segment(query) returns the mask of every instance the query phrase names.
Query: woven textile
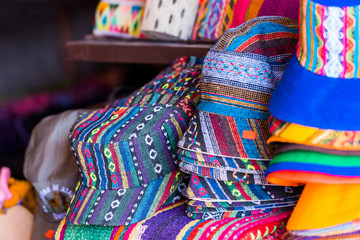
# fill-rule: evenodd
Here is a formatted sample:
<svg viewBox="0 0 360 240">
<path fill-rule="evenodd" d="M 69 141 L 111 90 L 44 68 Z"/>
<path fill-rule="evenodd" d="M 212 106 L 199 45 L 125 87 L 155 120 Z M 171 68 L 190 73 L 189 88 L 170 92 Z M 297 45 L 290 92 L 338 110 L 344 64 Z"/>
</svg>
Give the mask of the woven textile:
<svg viewBox="0 0 360 240">
<path fill-rule="evenodd" d="M 237 1 L 234 7 L 234 15 L 233 20 L 230 27 L 235 27 L 251 19 L 261 16 L 281 16 L 293 19 L 298 21 L 299 1 L 297 0 L 259 0 L 255 1 L 247 0 Z"/>
<path fill-rule="evenodd" d="M 287 142 L 296 143 L 324 148 L 332 149 L 345 150 L 360 150 L 360 131 L 345 131 L 326 129 L 322 129 L 300 125 L 298 124 L 286 122 L 276 118 L 274 116 L 270 116 L 269 121 L 269 130 L 272 135 L 268 140 L 268 143 L 279 142 Z"/>
<path fill-rule="evenodd" d="M 180 170 L 186 173 L 197 175 L 203 177 L 207 177 L 218 180 L 225 181 L 232 181 L 239 182 L 247 184 L 252 184 L 269 185 L 263 172 L 262 174 L 259 173 L 255 174 L 249 173 L 245 173 L 213 167 L 209 167 L 201 166 L 182 161 L 180 161 L 179 164 Z"/>
<path fill-rule="evenodd" d="M 143 14 L 144 10 L 145 0 L 101 0 L 98 5 L 96 9 L 95 18 L 95 23 L 93 31 L 95 35 L 105 36 L 126 37 L 124 38 L 136 37 L 140 37 L 140 28 Z"/>
<path fill-rule="evenodd" d="M 236 0 L 199 0 L 199 4 L 192 33 L 192 40 L 203 39 L 215 40 L 221 37 L 224 32 L 228 29 L 232 21 L 234 8 L 234 4 L 238 1 Z"/>
<path fill-rule="evenodd" d="M 235 29 L 229 30 L 208 53 L 204 61 L 202 77 L 200 85 L 200 101 L 188 130 L 178 144 L 180 148 L 211 155 L 256 160 L 270 159 L 272 153 L 275 148 L 266 144 L 269 135 L 267 121 L 269 117 L 268 102 L 273 89 L 285 68 L 288 59 L 294 49 L 294 42 L 297 38 L 295 21 L 274 17 L 254 19 L 252 24 L 246 24 Z M 262 49 L 269 56 L 245 52 L 241 52 L 243 45 L 246 50 L 247 43 L 240 44 L 245 36 L 254 36 L 257 41 L 251 48 L 255 53 L 257 49 Z M 273 45 L 267 45 L 267 41 L 276 41 L 281 48 L 272 48 Z M 255 37 L 262 34 L 268 37 L 260 38 Z M 239 48 L 239 52 L 232 52 Z M 249 35 L 245 34 L 248 29 Z"/>
<path fill-rule="evenodd" d="M 272 239 L 280 234 L 279 230 L 283 229 L 290 213 L 277 211 L 273 213 L 268 213 L 259 215 L 255 218 L 250 217 L 238 219 L 232 218 L 227 218 L 223 220 L 192 220 L 184 215 L 185 207 L 184 202 L 178 202 L 160 209 L 150 218 L 144 220 L 132 225 L 115 227 L 101 226 L 75 225 L 71 226 L 67 225 L 65 219 L 61 222 L 54 236 L 53 240 L 66 240 L 81 239 L 96 240 L 100 239 L 105 240 L 118 240 L 127 239 L 131 240 L 176 239 L 182 240 L 191 239 L 199 239 L 204 240 L 211 236 L 211 239 L 225 239 L 237 236 L 241 239 L 261 239 L 264 237 L 270 237 L 267 239 Z M 237 229 L 237 226 L 242 228 Z"/>
<path fill-rule="evenodd" d="M 288 232 L 286 232 L 283 234 L 281 239 L 286 240 L 311 240 L 315 239 L 334 240 L 355 240 L 360 239 L 360 231 L 353 231 L 355 232 L 328 236 L 324 237 L 318 236 L 300 236 L 292 234 Z"/>
<path fill-rule="evenodd" d="M 344 150 L 330 149 L 319 147 L 308 145 L 299 144 L 287 143 L 280 143 L 281 147 L 280 147 L 275 151 L 274 155 L 280 154 L 280 153 L 292 150 L 299 150 L 314 151 L 322 153 L 337 155 L 352 156 L 358 156 L 360 155 L 360 151 L 358 150 Z"/>
<path fill-rule="evenodd" d="M 179 149 L 177 153 L 178 159 L 187 162 L 198 165 L 211 167 L 222 168 L 220 169 L 230 170 L 247 173 L 251 173 L 255 174 L 258 173 L 262 173 L 267 167 L 270 161 L 257 161 L 253 160 L 236 158 L 226 157 L 204 154 L 198 152 L 190 151 L 182 149 Z"/>
<path fill-rule="evenodd" d="M 359 12 L 359 1 L 345 1 L 338 0 L 330 1 L 322 1 L 300 0 L 299 43 L 293 57 L 290 61 L 287 69 L 272 95 L 269 107 L 271 114 L 277 118 L 285 121 L 315 128 L 348 131 L 360 131 L 360 102 L 357 94 L 360 92 L 359 80 L 360 76 L 359 65 L 359 35 L 360 31 Z"/>
<path fill-rule="evenodd" d="M 212 201 L 216 202 L 225 201 L 225 202 L 232 201 L 247 201 L 268 200 L 283 199 L 288 197 L 292 197 L 299 196 L 301 192 L 302 188 L 295 188 L 279 186 L 265 185 L 245 184 L 234 182 L 217 181 L 213 179 L 207 178 L 203 178 L 195 175 L 191 175 L 191 179 L 187 188 L 185 194 L 189 199 L 207 201 Z"/>
<path fill-rule="evenodd" d="M 163 71 L 164 76 L 160 76 L 152 81 L 145 87 L 134 93 L 128 98 L 119 100 L 109 104 L 106 108 L 84 114 L 77 119 L 72 128 L 69 141 L 81 173 L 82 178 L 71 204 L 66 220 L 68 225 L 86 224 L 112 226 L 128 225 L 149 217 L 165 203 L 182 181 L 183 174 L 179 172 L 175 162 L 177 148 L 176 144 L 183 134 L 193 113 L 196 106 L 196 101 L 193 97 L 197 92 L 195 88 L 201 71 L 201 59 L 191 58 L 183 58 L 176 60 L 171 68 Z M 154 97 L 165 96 L 167 100 L 155 102 L 151 101 L 147 98 L 143 101 L 132 100 L 138 96 L 142 96 L 148 94 Z M 188 89 L 183 91 L 174 87 L 182 84 Z M 173 83 L 173 87 L 168 87 L 169 83 Z M 192 70 L 196 71 L 193 75 Z"/>
</svg>

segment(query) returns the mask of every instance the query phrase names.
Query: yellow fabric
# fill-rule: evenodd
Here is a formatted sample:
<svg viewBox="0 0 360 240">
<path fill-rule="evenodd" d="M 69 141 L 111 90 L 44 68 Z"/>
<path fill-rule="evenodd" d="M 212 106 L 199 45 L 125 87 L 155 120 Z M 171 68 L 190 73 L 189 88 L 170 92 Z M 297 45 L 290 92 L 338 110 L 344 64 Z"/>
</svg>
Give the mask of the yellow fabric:
<svg viewBox="0 0 360 240">
<path fill-rule="evenodd" d="M 287 224 L 287 230 L 305 230 L 323 228 L 346 223 L 360 218 L 360 184 L 330 184 L 309 183 L 305 187 L 295 208 Z"/>
<path fill-rule="evenodd" d="M 295 124 L 291 124 L 289 125 L 288 125 L 285 131 L 281 132 L 279 137 L 286 139 L 291 139 L 296 142 L 301 142 L 299 143 L 305 142 L 313 135 L 318 131 L 318 129 L 304 126 L 299 125 Z"/>
<path fill-rule="evenodd" d="M 280 143 L 278 142 L 285 143 L 292 143 L 301 144 L 305 145 L 310 146 L 320 147 L 328 149 L 347 150 L 351 150 L 358 151 L 360 150 L 360 146 L 340 146 L 336 145 L 332 146 L 333 145 L 318 144 L 314 144 L 310 142 L 303 142 L 299 140 L 301 138 L 292 137 L 292 139 L 275 136 L 271 136 L 267 141 L 268 144 L 275 143 Z"/>
</svg>

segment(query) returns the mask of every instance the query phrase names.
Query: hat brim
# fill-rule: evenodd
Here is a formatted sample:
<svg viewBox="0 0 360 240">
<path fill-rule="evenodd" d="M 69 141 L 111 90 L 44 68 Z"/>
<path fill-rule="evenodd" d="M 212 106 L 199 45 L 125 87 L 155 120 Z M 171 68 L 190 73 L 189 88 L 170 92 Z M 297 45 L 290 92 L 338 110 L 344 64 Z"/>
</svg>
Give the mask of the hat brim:
<svg viewBox="0 0 360 240">
<path fill-rule="evenodd" d="M 319 75 L 309 71 L 302 67 L 294 54 L 289 63 L 281 79 L 275 89 L 270 99 L 269 108 L 271 114 L 275 117 L 284 121 L 322 129 L 344 130 L 360 130 L 360 119 L 359 96 L 360 88 L 359 79 L 355 78 L 350 79 L 332 78 Z"/>
<path fill-rule="evenodd" d="M 305 187 L 303 192 L 291 216 L 287 225 L 287 230 L 303 230 L 323 228 L 345 223 L 360 218 L 360 210 L 359 212 L 360 204 L 360 184 L 326 184 L 309 183 Z"/>
<path fill-rule="evenodd" d="M 192 174 L 187 188 L 185 194 L 189 199 L 205 201 L 214 201 L 216 202 L 223 201 L 227 202 L 232 201 L 232 202 L 237 201 L 243 202 L 245 201 L 272 200 L 281 199 L 298 196 L 301 194 L 302 188 L 290 188 L 281 186 L 273 185 L 266 185 L 246 184 L 235 182 L 230 182 L 218 181 L 213 179 L 200 177 Z"/>
<path fill-rule="evenodd" d="M 84 186 L 81 182 L 77 187 L 75 196 L 72 200 L 66 219 L 68 225 L 91 225 L 114 226 L 129 225 L 147 218 L 160 208 L 172 194 L 180 183 L 183 175 L 180 171 L 176 170 L 147 184 L 128 189 L 107 190 L 103 189 L 94 189 Z"/>
</svg>

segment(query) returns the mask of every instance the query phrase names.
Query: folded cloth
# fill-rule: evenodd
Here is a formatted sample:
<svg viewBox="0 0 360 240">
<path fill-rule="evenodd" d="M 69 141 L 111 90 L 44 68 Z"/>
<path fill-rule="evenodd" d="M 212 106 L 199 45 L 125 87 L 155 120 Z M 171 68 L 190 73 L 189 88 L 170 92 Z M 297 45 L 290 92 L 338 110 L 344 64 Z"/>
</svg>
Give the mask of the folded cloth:
<svg viewBox="0 0 360 240">
<path fill-rule="evenodd" d="M 303 150 L 312 151 L 329 154 L 335 155 L 354 156 L 360 156 L 360 151 L 358 150 L 345 150 L 331 149 L 320 147 L 308 145 L 301 144 L 287 143 L 280 143 L 279 146 L 282 146 L 276 150 L 274 154 L 275 155 L 292 150 Z"/>
<path fill-rule="evenodd" d="M 321 237 L 323 236 L 299 236 L 290 232 L 286 232 L 283 234 L 281 239 L 284 240 L 309 240 L 318 239 L 331 240 L 355 240 L 360 239 L 360 230 L 349 233 L 338 234 L 329 236 Z"/>
<path fill-rule="evenodd" d="M 306 178 L 306 174 L 303 175 L 303 179 L 299 178 L 301 174 L 294 175 L 294 177 L 287 175 L 288 179 L 284 179 L 285 175 L 281 175 L 283 178 L 278 175 L 273 173 L 285 171 L 312 173 L 319 175 L 325 175 L 326 177 L 321 182 L 321 178 L 316 179 L 316 182 L 323 183 L 329 183 L 328 179 L 333 177 L 333 183 L 337 179 L 342 178 L 340 183 L 360 183 L 360 156 L 346 156 L 329 154 L 312 151 L 298 150 L 289 150 L 276 155 L 270 163 L 268 169 L 266 170 L 267 180 L 271 183 L 278 184 L 286 182 L 300 183 L 306 183 L 314 181 L 314 178 Z"/>
<path fill-rule="evenodd" d="M 327 129 L 321 129 L 313 127 L 305 126 L 280 120 L 271 115 L 269 119 L 269 130 L 272 135 L 267 142 L 272 143 L 284 142 L 295 143 L 322 148 L 331 149 L 335 149 L 346 152 L 360 150 L 360 131 L 346 131 Z"/>
<path fill-rule="evenodd" d="M 218 181 L 213 179 L 200 177 L 192 174 L 190 179 L 189 184 L 184 194 L 190 199 L 196 200 L 220 202 L 221 201 L 227 202 L 231 201 L 233 202 L 238 201 L 242 202 L 247 201 L 268 200 L 283 199 L 289 197 L 295 197 L 301 195 L 302 188 L 300 187 L 293 188 L 274 185 L 266 185 L 246 184 L 235 182 Z"/>
<path fill-rule="evenodd" d="M 325 228 L 347 223 L 360 218 L 360 184 L 330 184 L 308 183 L 305 187 L 287 225 L 287 230 L 307 230 Z"/>
</svg>

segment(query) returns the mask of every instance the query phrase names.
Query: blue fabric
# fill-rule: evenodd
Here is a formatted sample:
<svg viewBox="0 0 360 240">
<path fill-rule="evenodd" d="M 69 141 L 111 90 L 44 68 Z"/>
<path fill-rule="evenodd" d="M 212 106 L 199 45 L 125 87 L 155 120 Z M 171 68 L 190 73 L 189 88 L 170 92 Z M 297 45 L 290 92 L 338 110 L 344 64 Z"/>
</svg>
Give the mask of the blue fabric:
<svg viewBox="0 0 360 240">
<path fill-rule="evenodd" d="M 323 129 L 344 130 L 360 130 L 360 79 L 356 78 L 350 79 L 331 78 L 315 74 L 302 67 L 294 55 L 291 59 L 285 72 L 275 89 L 270 100 L 269 107 L 270 113 L 277 118 L 289 122 Z"/>
<path fill-rule="evenodd" d="M 360 167 L 338 167 L 328 166 L 316 164 L 303 163 L 291 162 L 280 162 L 282 163 L 277 163 L 267 168 L 268 169 L 264 172 L 266 176 L 271 173 L 284 170 L 293 171 L 300 171 L 311 172 L 327 174 L 336 176 L 353 177 L 359 177 L 360 175 Z"/>
<path fill-rule="evenodd" d="M 325 5 L 329 7 L 330 6 L 335 6 L 339 7 L 350 6 L 359 5 L 360 3 L 360 1 L 358 0 L 315 0 L 314 3 L 319 3 L 317 4 Z"/>
</svg>

